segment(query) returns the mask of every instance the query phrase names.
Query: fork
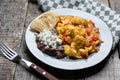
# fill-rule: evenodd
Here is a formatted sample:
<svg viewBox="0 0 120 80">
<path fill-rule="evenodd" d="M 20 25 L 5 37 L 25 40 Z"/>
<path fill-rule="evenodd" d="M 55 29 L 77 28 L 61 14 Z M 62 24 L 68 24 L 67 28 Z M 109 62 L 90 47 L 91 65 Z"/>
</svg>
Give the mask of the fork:
<svg viewBox="0 0 120 80">
<path fill-rule="evenodd" d="M 22 58 L 14 51 L 10 48 L 3 42 L 2 41 L 0 45 L 1 51 L 5 57 L 14 62 L 21 62 L 21 61 L 25 63 L 27 67 L 33 70 L 38 72 L 38 73 L 42 75 L 49 80 L 59 80 L 57 78 L 43 69 L 35 64 L 29 61 Z"/>
</svg>

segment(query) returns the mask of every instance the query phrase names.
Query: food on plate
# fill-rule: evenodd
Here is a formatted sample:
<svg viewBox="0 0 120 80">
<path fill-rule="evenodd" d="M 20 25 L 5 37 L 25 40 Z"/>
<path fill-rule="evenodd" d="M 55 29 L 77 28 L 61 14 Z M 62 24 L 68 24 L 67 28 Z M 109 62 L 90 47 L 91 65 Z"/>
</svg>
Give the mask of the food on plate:
<svg viewBox="0 0 120 80">
<path fill-rule="evenodd" d="M 47 12 L 40 16 L 41 17 L 32 22 L 31 27 L 32 30 L 38 32 L 37 34 L 36 32 L 36 41 L 38 49 L 39 49 L 44 52 L 51 56 L 53 56 L 57 58 L 65 58 L 63 57 L 72 58 L 80 59 L 83 58 L 88 58 L 89 55 L 95 52 L 99 51 L 99 45 L 103 42 L 100 38 L 99 33 L 99 29 L 95 27 L 95 23 L 91 20 L 84 19 L 78 16 L 63 16 L 58 13 L 52 12 Z"/>
<path fill-rule="evenodd" d="M 65 56 L 63 49 L 62 40 L 59 38 L 58 38 L 57 34 L 54 33 L 49 30 L 44 29 L 44 30 L 40 32 L 40 33 L 36 35 L 37 39 L 36 37 L 37 41 L 36 40 L 37 44 L 38 49 L 39 49 L 51 56 L 53 56 L 57 58 L 64 58 Z"/>
<path fill-rule="evenodd" d="M 77 58 L 87 58 L 88 56 L 89 55 L 94 52 L 97 52 L 99 49 L 99 45 L 104 41 L 100 40 L 99 35 L 99 29 L 95 27 L 93 26 L 95 26 L 93 21 L 84 19 L 80 17 L 76 16 L 63 16 L 59 17 L 59 18 L 56 28 L 58 35 L 58 36 L 62 41 L 64 49 L 64 52 L 66 56 L 70 58 L 70 57 Z"/>
<path fill-rule="evenodd" d="M 37 19 L 35 20 L 31 23 L 31 26 L 30 26 L 33 31 L 41 32 L 42 30 L 46 28 L 47 29 L 51 30 L 56 24 L 58 20 L 58 17 L 61 15 L 59 13 L 55 12 L 47 12 L 43 14 Z"/>
</svg>

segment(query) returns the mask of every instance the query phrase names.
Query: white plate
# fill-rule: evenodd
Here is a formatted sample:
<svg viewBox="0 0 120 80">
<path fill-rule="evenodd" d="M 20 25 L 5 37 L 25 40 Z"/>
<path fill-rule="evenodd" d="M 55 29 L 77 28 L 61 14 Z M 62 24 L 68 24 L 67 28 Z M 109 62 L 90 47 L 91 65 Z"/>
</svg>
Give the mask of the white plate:
<svg viewBox="0 0 120 80">
<path fill-rule="evenodd" d="M 106 58 L 110 51 L 112 46 L 112 36 L 110 31 L 108 27 L 103 21 L 96 17 L 88 13 L 78 10 L 68 9 L 65 8 L 61 9 L 56 9 L 51 11 L 56 11 L 62 14 L 62 15 L 66 15 L 79 16 L 85 19 L 87 19 L 91 20 L 95 22 L 95 26 L 99 28 L 100 34 L 100 38 L 105 42 L 100 45 L 100 50 L 96 53 L 94 53 L 87 58 L 89 59 L 81 59 L 73 60 L 65 58 L 63 59 L 57 59 L 53 57 L 47 55 L 41 52 L 37 47 L 37 45 L 35 41 L 35 36 L 33 32 L 31 30 L 30 32 L 30 27 L 31 23 L 28 27 L 26 31 L 25 37 L 26 43 L 29 49 L 34 56 L 38 59 L 46 64 L 51 65 L 49 66 L 55 67 L 61 69 L 70 70 L 74 70 L 87 68 L 95 65 L 99 63 Z M 40 17 L 39 15 L 36 19 L 39 17 Z M 35 20 L 34 18 L 33 22 Z"/>
</svg>

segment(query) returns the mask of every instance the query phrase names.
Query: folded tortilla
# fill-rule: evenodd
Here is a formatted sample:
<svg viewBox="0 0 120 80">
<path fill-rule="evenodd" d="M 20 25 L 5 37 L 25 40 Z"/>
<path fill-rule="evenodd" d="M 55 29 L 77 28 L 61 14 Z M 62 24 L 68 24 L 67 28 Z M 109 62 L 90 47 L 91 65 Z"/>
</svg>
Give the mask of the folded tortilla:
<svg viewBox="0 0 120 80">
<path fill-rule="evenodd" d="M 50 11 L 45 13 L 44 13 L 37 19 L 32 22 L 30 27 L 33 31 L 38 32 L 40 32 L 44 29 L 49 29 L 50 30 L 54 28 L 57 23 L 58 19 L 59 16 L 60 18 L 60 14 L 56 12 L 52 12 Z"/>
</svg>

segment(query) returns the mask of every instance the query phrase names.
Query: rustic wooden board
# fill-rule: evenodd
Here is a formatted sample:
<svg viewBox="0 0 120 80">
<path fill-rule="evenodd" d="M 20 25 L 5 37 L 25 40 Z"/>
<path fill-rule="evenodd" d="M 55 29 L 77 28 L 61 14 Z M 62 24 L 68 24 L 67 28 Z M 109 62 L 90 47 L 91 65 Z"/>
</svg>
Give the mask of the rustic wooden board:
<svg viewBox="0 0 120 80">
<path fill-rule="evenodd" d="M 36 59 L 35 58 L 29 51 L 26 46 L 24 37 L 26 28 L 33 19 L 42 13 L 39 9 L 36 3 L 27 2 L 29 1 L 27 0 L 0 0 L 0 41 L 3 41 L 7 42 L 9 46 L 17 52 L 24 58 L 33 62 L 37 64 L 49 72 L 53 74 L 61 80 L 119 80 L 120 78 L 120 62 L 118 58 L 117 49 L 115 53 L 110 55 L 107 60 L 94 67 L 90 69 L 74 71 L 68 71 L 56 69 L 44 64 L 45 63 L 43 63 Z M 40 75 L 33 73 L 26 69 L 22 66 L 18 64 L 17 65 L 14 63 L 4 58 L 2 54 L 0 52 L 0 80 L 43 80 Z M 120 1 L 118 0 L 96 0 L 99 2 L 111 7 L 111 8 L 115 10 L 119 13 L 120 11 L 120 7 L 119 5 Z"/>
<path fill-rule="evenodd" d="M 23 29 L 23 36 L 20 48 L 20 52 L 22 57 L 26 59 L 31 61 L 30 56 L 29 58 L 29 54 L 31 54 L 26 47 L 25 40 L 24 41 L 25 33 L 26 29 L 30 22 L 36 17 L 42 13 L 40 12 L 39 11 L 37 5 L 29 2 L 27 2 L 26 5 L 26 11 L 25 22 L 24 20 L 25 25 Z M 26 67 L 19 65 L 17 65 L 14 79 L 17 80 L 43 80 L 39 78 L 41 77 L 37 76 L 35 76 L 37 75 L 31 72 L 27 69 L 24 68 Z"/>
<path fill-rule="evenodd" d="M 120 13 L 120 0 L 109 0 L 110 4 L 112 9 L 116 11 L 118 13 Z"/>
<path fill-rule="evenodd" d="M 100 3 L 105 4 L 103 5 L 109 6 L 109 1 L 107 0 L 95 0 L 98 1 Z"/>
<path fill-rule="evenodd" d="M 2 41 L 7 42 L 10 47 L 12 48 L 17 52 L 19 52 L 19 48 L 21 41 L 22 34 L 23 30 L 24 14 L 25 8 L 24 10 L 26 0 L 0 0 L 0 41 Z M 15 71 L 16 69 L 16 64 L 3 57 L 3 56 L 0 52 L 0 80 L 13 80 L 14 78 Z"/>
</svg>

